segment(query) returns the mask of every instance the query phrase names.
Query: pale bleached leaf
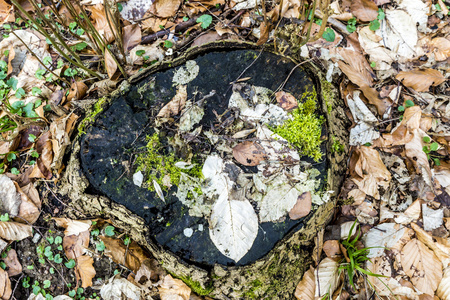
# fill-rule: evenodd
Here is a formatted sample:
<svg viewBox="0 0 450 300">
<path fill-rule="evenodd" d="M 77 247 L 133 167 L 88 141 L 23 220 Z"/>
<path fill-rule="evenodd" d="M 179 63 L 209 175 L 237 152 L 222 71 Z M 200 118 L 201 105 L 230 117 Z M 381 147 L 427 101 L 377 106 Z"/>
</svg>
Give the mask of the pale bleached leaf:
<svg viewBox="0 0 450 300">
<path fill-rule="evenodd" d="M 397 2 L 399 8 L 404 9 L 411 17 L 418 26 L 418 30 L 422 32 L 427 32 L 431 30 L 427 27 L 428 17 L 430 9 L 430 5 L 421 0 L 402 0 Z"/>
<path fill-rule="evenodd" d="M 439 227 L 443 224 L 443 221 L 444 213 L 443 209 L 438 209 L 434 210 L 434 209 L 428 207 L 427 204 L 422 204 L 422 211 L 424 228 L 426 231 L 430 231 Z"/>
<path fill-rule="evenodd" d="M 191 292 L 191 290 L 183 281 L 179 279 L 175 279 L 170 275 L 166 275 L 163 279 L 160 285 L 159 289 L 161 300 L 189 300 Z"/>
<path fill-rule="evenodd" d="M 133 174 L 133 182 L 136 186 L 141 187 L 143 183 L 144 177 L 143 173 L 140 171 L 139 171 Z"/>
<path fill-rule="evenodd" d="M 295 188 L 288 184 L 280 184 L 269 190 L 268 191 L 261 201 L 259 214 L 261 222 L 270 222 L 278 220 L 283 217 L 293 208 L 296 203 L 298 198 L 302 194 Z"/>
<path fill-rule="evenodd" d="M 32 236 L 32 226 L 24 224 L 13 222 L 4 222 L 0 221 L 0 238 L 10 241 L 16 241 L 24 239 L 28 237 Z"/>
<path fill-rule="evenodd" d="M 17 216 L 19 212 L 19 208 L 21 203 L 21 195 L 17 191 L 13 181 L 5 175 L 0 175 L 0 210 L 1 214 L 7 213 L 11 216 Z"/>
<path fill-rule="evenodd" d="M 440 243 L 434 241 L 433 237 L 431 235 L 414 223 L 411 223 L 411 227 L 415 232 L 418 239 L 433 251 L 440 261 L 446 264 L 448 264 L 450 257 L 450 247 L 444 245 Z"/>
<path fill-rule="evenodd" d="M 450 300 L 450 267 L 447 267 L 444 271 L 444 273 L 441 281 L 436 292 L 436 295 L 442 300 Z"/>
<path fill-rule="evenodd" d="M 76 235 L 77 235 L 82 232 L 89 230 L 90 226 L 91 226 L 92 222 L 91 220 L 72 220 L 68 218 L 52 218 L 56 221 L 57 225 L 66 228 L 64 232 L 65 236 Z"/>
<path fill-rule="evenodd" d="M 413 239 L 404 246 L 401 252 L 401 264 L 405 273 L 410 277 L 411 281 L 420 292 L 433 295 L 437 288 L 442 278 L 442 264 L 433 252 L 421 242 L 417 239 Z"/>
<path fill-rule="evenodd" d="M 377 247 L 375 248 L 369 249 L 368 257 L 371 258 L 381 256 L 384 251 L 384 247 L 390 248 L 396 244 L 402 237 L 406 229 L 401 225 L 393 223 L 383 223 L 374 227 L 367 232 L 363 237 L 365 246 L 368 247 Z"/>
<path fill-rule="evenodd" d="M 209 230 L 211 240 L 223 255 L 232 259 L 237 262 L 246 254 L 253 244 L 258 232 L 258 218 L 252 206 L 248 200 L 231 200 L 224 197 L 222 199 L 218 199 L 212 208 L 211 221 L 215 226 Z"/>
<path fill-rule="evenodd" d="M 158 196 L 165 204 L 165 199 L 161 188 L 159 184 L 158 184 L 156 180 L 153 180 L 153 185 Z"/>
<path fill-rule="evenodd" d="M 377 119 L 360 98 L 360 91 L 355 90 L 353 93 L 353 97 L 348 96 L 347 101 L 348 105 L 353 116 L 354 121 L 357 123 L 355 127 L 351 128 L 350 130 L 349 145 L 363 145 L 367 143 L 372 143 L 372 141 L 380 137 L 379 131 L 375 130 L 374 125 L 377 121 Z"/>
<path fill-rule="evenodd" d="M 101 287 L 100 294 L 103 299 L 122 299 L 137 300 L 141 299 L 140 295 L 141 293 L 141 289 L 126 279 L 120 277 L 120 273 L 118 275 L 111 277 L 106 284 Z"/>
<path fill-rule="evenodd" d="M 332 259 L 327 257 L 321 261 L 316 269 L 315 274 L 315 297 L 322 297 L 327 294 L 332 295 L 339 284 L 340 278 L 338 269 L 339 265 L 337 262 Z"/>
<path fill-rule="evenodd" d="M 297 286 L 294 295 L 298 300 L 314 300 L 315 292 L 315 280 L 314 269 L 311 265 L 310 268 L 304 274 L 302 279 Z"/>
</svg>

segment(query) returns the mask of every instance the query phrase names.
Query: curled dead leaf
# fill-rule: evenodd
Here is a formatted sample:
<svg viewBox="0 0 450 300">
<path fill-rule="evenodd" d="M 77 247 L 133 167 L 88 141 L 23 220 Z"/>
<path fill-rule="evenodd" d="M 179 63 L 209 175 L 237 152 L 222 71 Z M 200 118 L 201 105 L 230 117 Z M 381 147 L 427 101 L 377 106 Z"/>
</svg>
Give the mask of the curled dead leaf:
<svg viewBox="0 0 450 300">
<path fill-rule="evenodd" d="M 419 92 L 425 92 L 429 90 L 430 86 L 436 86 L 442 83 L 446 80 L 443 74 L 437 70 L 433 69 L 427 69 L 423 70 L 401 71 L 396 77 L 396 79 L 402 82 L 405 86 L 410 87 Z"/>
<path fill-rule="evenodd" d="M 40 202 L 39 197 L 37 200 L 39 204 L 39 206 L 33 201 L 29 198 L 27 194 L 22 190 L 16 182 L 14 182 L 16 188 L 21 197 L 21 201 L 19 209 L 18 218 L 14 219 L 18 222 L 26 222 L 30 224 L 32 224 L 38 220 L 40 213 Z M 30 187 L 31 183 L 27 186 L 28 191 L 29 190 L 33 188 L 34 188 L 35 191 L 34 185 L 32 188 Z"/>
<path fill-rule="evenodd" d="M 240 143 L 233 148 L 233 155 L 236 160 L 243 165 L 248 166 L 256 166 L 262 161 L 266 159 L 267 155 L 263 147 L 259 143 L 251 141 L 247 141 Z"/>
<path fill-rule="evenodd" d="M 147 257 L 141 247 L 137 243 L 133 241 L 127 246 L 126 246 L 121 239 L 117 239 L 103 236 L 98 237 L 104 242 L 105 246 L 105 254 L 113 259 L 117 263 L 122 264 L 134 272 L 138 271 L 143 261 L 147 259 Z"/>
<path fill-rule="evenodd" d="M 108 75 L 110 79 L 112 79 L 118 68 L 117 64 L 112 55 L 110 51 L 105 51 L 105 57 L 104 55 L 106 70 Z"/>
<path fill-rule="evenodd" d="M 291 94 L 283 91 L 278 91 L 280 92 L 275 93 L 276 99 L 279 105 L 285 110 L 289 111 L 297 107 L 298 107 L 298 103 L 295 97 Z"/>
<path fill-rule="evenodd" d="M 171 300 L 176 299 L 189 300 L 191 292 L 191 289 L 182 281 L 178 279 L 174 279 L 171 275 L 166 275 L 162 281 L 160 285 L 159 289 L 161 300 Z"/>
<path fill-rule="evenodd" d="M 311 300 L 315 299 L 315 280 L 314 269 L 311 265 L 309 269 L 309 270 L 305 272 L 302 279 L 297 286 L 294 295 L 298 300 Z"/>
<path fill-rule="evenodd" d="M 342 254 L 341 253 L 341 252 L 338 240 L 327 240 L 326 242 L 325 240 L 323 247 L 323 251 L 325 252 L 326 256 L 332 258 Z"/>
<path fill-rule="evenodd" d="M 182 111 L 186 103 L 187 97 L 187 86 L 185 85 L 180 85 L 177 87 L 177 91 L 175 95 L 159 112 L 157 116 L 157 117 L 162 118 L 168 118 L 177 115 L 181 111 Z"/>
<path fill-rule="evenodd" d="M 66 99 L 68 100 L 66 101 L 78 100 L 82 99 L 85 96 L 88 89 L 87 85 L 84 82 L 78 81 L 77 82 L 73 82 L 71 86 L 70 91 Z"/>
<path fill-rule="evenodd" d="M 68 218 L 53 218 L 58 226 L 62 227 L 67 229 L 64 231 L 65 235 L 65 236 L 76 235 L 77 235 L 85 231 L 88 231 L 93 221 L 89 220 L 72 220 Z"/>
<path fill-rule="evenodd" d="M 139 24 L 131 24 L 133 25 L 128 25 L 124 27 L 123 28 L 123 43 L 124 51 L 127 52 L 140 43 L 142 35 L 141 34 L 141 30 Z"/>
</svg>

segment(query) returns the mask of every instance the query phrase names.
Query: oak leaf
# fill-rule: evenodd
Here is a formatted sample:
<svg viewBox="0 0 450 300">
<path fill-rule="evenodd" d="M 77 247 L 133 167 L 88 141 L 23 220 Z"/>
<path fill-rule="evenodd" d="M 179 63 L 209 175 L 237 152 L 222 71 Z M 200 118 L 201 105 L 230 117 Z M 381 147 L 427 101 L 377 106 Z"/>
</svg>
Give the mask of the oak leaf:
<svg viewBox="0 0 450 300">
<path fill-rule="evenodd" d="M 429 90 L 430 86 L 436 86 L 442 83 L 446 80 L 443 74 L 437 70 L 433 69 L 427 69 L 423 70 L 401 71 L 396 77 L 396 79 L 402 82 L 406 86 L 412 88 L 418 92 L 425 92 Z"/>
</svg>

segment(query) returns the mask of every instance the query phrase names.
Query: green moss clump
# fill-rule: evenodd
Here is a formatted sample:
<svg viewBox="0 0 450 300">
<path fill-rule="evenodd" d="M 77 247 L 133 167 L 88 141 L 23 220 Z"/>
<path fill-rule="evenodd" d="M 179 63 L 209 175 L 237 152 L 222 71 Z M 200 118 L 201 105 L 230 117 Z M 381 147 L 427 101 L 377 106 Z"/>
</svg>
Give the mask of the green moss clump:
<svg viewBox="0 0 450 300">
<path fill-rule="evenodd" d="M 292 119 L 287 120 L 283 125 L 275 128 L 271 128 L 271 130 L 285 139 L 292 145 L 298 148 L 298 149 L 302 155 L 306 155 L 312 158 L 316 161 L 320 160 L 323 154 L 320 149 L 322 125 L 324 121 L 323 116 L 318 116 L 315 114 L 317 102 L 316 104 L 317 96 L 315 92 L 306 92 L 300 101 L 299 107 L 291 112 Z"/>
<path fill-rule="evenodd" d="M 210 294 L 214 289 L 212 281 L 206 288 L 203 288 L 199 282 L 198 281 L 194 281 L 190 276 L 179 276 L 169 271 L 167 272 L 173 276 L 171 277 L 177 278 L 181 280 L 187 285 L 191 288 L 194 293 L 200 296 L 206 296 Z"/>
<path fill-rule="evenodd" d="M 96 116 L 101 112 L 103 111 L 103 106 L 106 101 L 106 97 L 102 97 L 94 104 L 93 109 L 89 114 L 89 115 L 84 118 L 81 122 L 78 128 L 79 133 L 78 134 L 79 136 L 86 133 L 85 130 L 86 126 L 87 126 L 92 122 L 94 121 Z"/>
<path fill-rule="evenodd" d="M 322 90 L 322 95 L 327 108 L 328 113 L 330 113 L 332 111 L 332 107 L 333 99 L 332 99 L 334 94 L 332 90 L 332 84 L 326 80 L 322 80 L 321 84 Z"/>
<path fill-rule="evenodd" d="M 192 177 L 203 178 L 202 170 L 201 166 L 197 164 L 192 168 L 188 170 L 182 170 L 174 165 L 180 161 L 175 157 L 174 153 L 166 154 L 163 153 L 164 149 L 160 141 L 158 133 L 154 133 L 152 136 L 148 136 L 147 139 L 146 151 L 138 155 L 136 161 L 138 166 L 136 171 L 141 171 L 145 173 L 147 178 L 146 182 L 147 186 L 150 191 L 155 191 L 153 180 L 154 180 L 158 183 L 162 190 L 168 191 L 167 183 L 164 178 L 169 175 L 171 185 L 179 185 L 182 171 Z M 200 194 L 201 190 L 199 190 Z"/>
</svg>

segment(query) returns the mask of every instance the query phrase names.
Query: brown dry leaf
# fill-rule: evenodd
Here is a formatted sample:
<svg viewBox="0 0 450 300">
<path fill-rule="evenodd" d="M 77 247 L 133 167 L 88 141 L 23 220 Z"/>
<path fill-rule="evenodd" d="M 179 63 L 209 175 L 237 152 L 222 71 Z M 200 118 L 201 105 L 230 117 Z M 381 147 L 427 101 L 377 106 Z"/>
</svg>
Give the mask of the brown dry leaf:
<svg viewBox="0 0 450 300">
<path fill-rule="evenodd" d="M 441 298 L 439 299 L 446 300 L 450 299 L 450 267 L 448 267 L 444 270 L 444 274 L 442 279 L 440 283 L 436 292 L 436 295 Z"/>
<path fill-rule="evenodd" d="M 168 19 L 164 19 L 156 17 L 147 17 L 149 18 L 145 19 L 142 21 L 141 22 L 142 31 L 146 33 L 154 33 L 160 30 L 161 30 L 160 26 L 166 27 L 165 26 L 167 23 Z"/>
<path fill-rule="evenodd" d="M 76 235 L 77 235 L 85 231 L 88 231 L 93 221 L 89 220 L 72 220 L 68 218 L 53 218 L 58 226 L 62 227 L 67 229 L 64 231 L 65 235 L 65 236 Z"/>
<path fill-rule="evenodd" d="M 436 256 L 438 257 L 441 262 L 443 262 L 450 259 L 450 248 L 445 246 L 445 245 L 435 242 L 430 234 L 414 223 L 411 223 L 411 227 L 415 232 L 418 239 L 433 251 Z"/>
<path fill-rule="evenodd" d="M 114 36 L 108 23 L 103 5 L 104 4 L 97 4 L 88 8 L 91 10 L 91 17 L 94 21 L 94 25 L 95 29 L 99 32 L 99 34 L 105 38 L 107 44 L 112 43 L 110 42 L 114 41 Z"/>
<path fill-rule="evenodd" d="M 436 70 L 432 69 L 427 69 L 423 70 L 401 71 L 396 77 L 396 79 L 402 82 L 404 86 L 410 87 L 419 92 L 425 92 L 429 90 L 430 86 L 436 86 L 444 82 L 445 78 L 442 73 Z"/>
<path fill-rule="evenodd" d="M 53 159 L 51 166 L 54 170 L 58 170 L 61 168 L 66 148 L 70 145 L 70 135 L 72 134 L 78 115 L 71 113 L 69 115 L 59 118 L 52 122 L 50 126 L 50 132 L 52 136 L 52 149 L 54 154 Z"/>
<path fill-rule="evenodd" d="M 22 223 L 20 222 L 31 224 L 35 223 L 39 217 L 40 213 L 40 205 L 38 206 L 35 202 L 31 200 L 28 196 L 20 187 L 17 183 L 18 182 L 14 182 L 17 191 L 20 195 L 21 199 L 21 203 L 19 207 L 19 209 L 18 218 L 15 218 L 15 221 Z M 32 183 L 28 184 L 28 189 L 31 189 L 30 185 L 33 185 L 31 184 Z M 38 203 L 40 204 L 40 202 L 38 199 Z"/>
<path fill-rule="evenodd" d="M 387 277 L 382 277 L 378 278 L 371 276 L 367 278 L 375 288 L 375 289 L 380 296 L 391 296 L 389 289 L 394 287 L 389 287 L 389 281 L 391 280 L 392 270 L 389 258 L 386 256 L 382 256 L 376 257 L 368 261 L 367 265 L 367 269 L 374 274 L 379 274 Z"/>
<path fill-rule="evenodd" d="M 269 37 L 270 32 L 272 28 L 272 25 L 268 22 L 262 22 L 260 25 L 260 36 L 256 44 L 259 45 L 266 43 Z"/>
<path fill-rule="evenodd" d="M 70 91 L 66 98 L 68 100 L 66 101 L 78 100 L 82 99 L 85 96 L 88 89 L 87 85 L 84 83 L 80 81 L 76 82 L 73 82 L 71 86 Z"/>
<path fill-rule="evenodd" d="M 388 98 L 381 99 L 378 92 L 372 87 L 375 75 L 374 75 L 370 66 L 365 58 L 361 53 L 346 49 L 340 48 L 336 51 L 341 55 L 344 60 L 339 60 L 338 63 L 339 67 L 347 76 L 351 82 L 359 86 L 369 103 L 375 106 L 379 114 L 383 115 L 386 110 L 393 102 Z"/>
<path fill-rule="evenodd" d="M 289 211 L 289 215 L 290 219 L 295 220 L 297 220 L 308 215 L 311 210 L 312 204 L 311 192 L 306 192 L 304 193 L 298 197 L 297 201 L 293 208 Z"/>
<path fill-rule="evenodd" d="M 32 236 L 32 226 L 24 224 L 13 222 L 4 222 L 0 221 L 0 238 L 10 241 L 16 241 L 24 239 L 29 237 Z"/>
<path fill-rule="evenodd" d="M 352 180 L 362 192 L 379 200 L 380 195 L 378 191 L 378 187 L 388 188 L 391 179 L 391 175 L 381 159 L 378 151 L 369 147 L 361 146 L 353 154 L 350 161 L 350 172 L 352 176 Z"/>
<path fill-rule="evenodd" d="M 259 143 L 251 141 L 245 141 L 240 143 L 233 148 L 233 155 L 236 160 L 243 165 L 248 166 L 256 166 L 262 161 L 266 159 L 267 155 L 263 147 Z"/>
<path fill-rule="evenodd" d="M 181 85 L 177 87 L 177 91 L 175 95 L 159 112 L 157 116 L 157 117 L 164 118 L 168 118 L 177 115 L 184 107 L 186 103 L 187 97 L 187 86 L 185 85 Z"/>
<path fill-rule="evenodd" d="M 298 107 L 298 103 L 295 97 L 289 93 L 282 91 L 278 91 L 280 92 L 275 93 L 276 99 L 279 105 L 285 110 L 289 111 Z"/>
<path fill-rule="evenodd" d="M 5 262 L 7 269 L 7 272 L 10 278 L 11 277 L 19 274 L 22 273 L 22 266 L 19 261 L 18 259 L 16 250 L 12 249 L 7 252 L 7 257 L 2 260 Z"/>
<path fill-rule="evenodd" d="M 93 265 L 94 261 L 93 258 L 87 255 L 83 255 L 83 256 L 77 258 L 76 272 L 77 278 L 81 278 L 82 284 L 81 286 L 84 288 L 92 286 L 92 279 L 95 277 L 96 273 L 95 269 Z"/>
<path fill-rule="evenodd" d="M 2 300 L 6 300 L 10 299 L 12 293 L 11 284 L 9 277 L 7 272 L 1 268 L 0 269 L 0 297 Z"/>
<path fill-rule="evenodd" d="M 51 137 L 51 133 L 48 131 L 41 136 L 36 143 L 36 150 L 40 155 L 36 162 L 35 167 L 34 165 L 33 171 L 29 177 L 32 178 L 43 178 L 50 179 L 52 176 L 51 168 L 51 164 L 53 160 L 53 155 Z"/>
<path fill-rule="evenodd" d="M 150 287 L 151 289 L 152 283 L 152 282 L 156 282 L 160 280 L 166 273 L 157 260 L 153 259 L 147 259 L 142 262 L 141 266 L 137 272 L 135 277 L 135 281 L 139 284 L 144 287 Z"/>
<path fill-rule="evenodd" d="M 105 246 L 105 254 L 113 259 L 117 263 L 122 264 L 134 272 L 138 271 L 143 261 L 147 259 L 147 257 L 141 247 L 137 243 L 133 241 L 127 246 L 126 246 L 121 239 L 116 239 L 103 236 L 98 237 L 104 242 Z M 125 260 L 125 254 L 127 255 Z"/>
<path fill-rule="evenodd" d="M 87 93 L 89 94 L 89 93 L 93 91 L 97 91 L 99 97 L 102 97 L 110 93 L 114 90 L 115 90 L 117 85 L 118 81 L 114 81 L 108 78 L 103 80 L 94 82 L 89 89 Z"/>
<path fill-rule="evenodd" d="M 405 273 L 410 277 L 411 281 L 417 289 L 423 293 L 433 295 L 437 288 L 442 278 L 442 264 L 433 252 L 421 242 L 417 239 L 413 239 L 404 246 L 401 252 L 401 264 Z"/>
<path fill-rule="evenodd" d="M 155 0 L 149 10 L 149 12 L 158 17 L 163 18 L 168 18 L 174 16 L 178 10 L 182 2 L 182 0 Z"/>
<path fill-rule="evenodd" d="M 450 42 L 447 38 L 441 37 L 437 37 L 433 39 L 432 39 L 430 43 L 430 45 L 435 56 L 436 61 L 445 61 L 449 56 L 450 58 Z"/>
<path fill-rule="evenodd" d="M 141 31 L 139 24 L 131 24 L 133 25 L 128 25 L 124 27 L 123 28 L 123 43 L 124 51 L 127 52 L 140 43 L 141 41 L 142 36 Z"/>
<path fill-rule="evenodd" d="M 105 51 L 105 57 L 104 55 L 105 60 L 105 64 L 107 72 L 108 75 L 110 79 L 112 79 L 118 68 L 117 64 L 112 55 L 110 51 Z"/>
<path fill-rule="evenodd" d="M 353 0 L 351 3 L 351 11 L 353 15 L 361 21 L 366 22 L 372 21 L 373 20 L 377 18 L 378 14 L 378 8 L 376 4 L 372 1 L 370 0 Z"/>
<path fill-rule="evenodd" d="M 84 254 L 86 248 L 88 247 L 89 243 L 89 238 L 90 236 L 89 231 L 84 231 L 76 235 L 74 235 L 64 236 L 63 241 L 63 248 L 67 257 L 70 259 L 76 259 Z"/>
<path fill-rule="evenodd" d="M 191 289 L 182 281 L 178 279 L 174 279 L 171 275 L 166 275 L 163 279 L 160 285 L 159 289 L 161 300 L 173 300 L 177 299 L 184 300 L 189 300 L 191 292 Z"/>
<path fill-rule="evenodd" d="M 302 279 L 297 286 L 294 295 L 298 300 L 311 300 L 315 299 L 315 280 L 314 269 L 311 265 L 309 269 L 309 270 L 305 272 Z"/>
<path fill-rule="evenodd" d="M 326 242 L 325 240 L 323 247 L 323 251 L 325 252 L 326 256 L 332 258 L 341 255 L 341 252 L 338 240 L 327 240 Z"/>
<path fill-rule="evenodd" d="M 14 10 L 12 6 L 4 1 L 5 0 L 0 0 L 0 24 L 3 24 L 8 22 L 12 22 L 15 20 L 14 15 Z"/>
</svg>

